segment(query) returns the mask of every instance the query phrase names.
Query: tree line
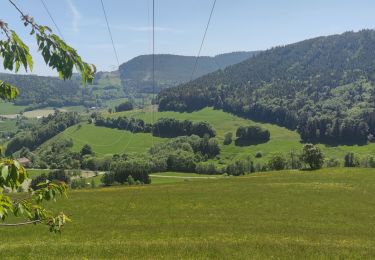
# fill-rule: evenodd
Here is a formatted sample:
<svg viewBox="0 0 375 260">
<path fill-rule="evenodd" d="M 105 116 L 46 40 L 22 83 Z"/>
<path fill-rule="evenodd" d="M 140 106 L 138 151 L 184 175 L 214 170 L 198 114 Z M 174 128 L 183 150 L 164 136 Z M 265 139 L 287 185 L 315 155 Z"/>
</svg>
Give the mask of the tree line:
<svg viewBox="0 0 375 260">
<path fill-rule="evenodd" d="M 134 117 L 129 118 L 125 116 L 120 116 L 116 118 L 110 117 L 105 118 L 99 115 L 100 116 L 96 116 L 95 123 L 96 126 L 102 126 L 110 128 L 117 128 L 117 129 L 130 131 L 134 133 L 151 133 L 155 136 L 172 138 L 172 137 L 196 135 L 202 137 L 206 135 L 210 137 L 215 137 L 216 133 L 215 129 L 207 122 L 194 122 L 187 120 L 180 121 L 176 119 L 170 118 L 161 118 L 157 120 L 154 124 L 145 123 L 145 121 L 141 119 L 133 118 Z"/>
<path fill-rule="evenodd" d="M 55 110 L 55 113 L 41 119 L 39 123 L 28 130 L 19 133 L 7 143 L 5 154 L 8 156 L 16 152 L 24 147 L 33 150 L 46 141 L 50 139 L 67 128 L 78 123 L 80 120 L 80 116 L 75 112 L 71 112 L 63 113 Z"/>
</svg>

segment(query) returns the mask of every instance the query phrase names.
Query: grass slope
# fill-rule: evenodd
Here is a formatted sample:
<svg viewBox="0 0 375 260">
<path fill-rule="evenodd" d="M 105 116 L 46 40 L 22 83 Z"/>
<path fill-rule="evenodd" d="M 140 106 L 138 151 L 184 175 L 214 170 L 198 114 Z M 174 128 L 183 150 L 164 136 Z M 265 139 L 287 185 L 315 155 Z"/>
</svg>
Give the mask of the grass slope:
<svg viewBox="0 0 375 260">
<path fill-rule="evenodd" d="M 156 143 L 168 140 L 150 136 L 150 134 L 140 133 L 134 134 L 128 131 L 124 131 L 116 129 L 112 129 L 103 127 L 98 127 L 92 124 L 82 124 L 82 127 L 72 126 L 54 138 L 72 138 L 74 145 L 73 150 L 78 151 L 86 144 L 90 144 L 96 154 L 103 156 L 107 154 L 126 153 L 144 153 L 155 143 Z"/>
<path fill-rule="evenodd" d="M 258 258 L 307 259 L 328 258 L 369 259 L 375 257 L 374 223 L 375 219 L 375 170 L 363 169 L 326 169 L 321 171 L 309 172 L 290 171 L 256 174 L 243 177 L 193 181 L 171 184 L 130 187 L 119 187 L 70 191 L 69 200 L 60 200 L 55 209 L 71 214 L 73 221 L 64 230 L 62 236 L 49 234 L 45 226 L 31 226 L 12 228 L 1 228 L 1 240 L 0 249 L 2 258 L 23 259 L 65 258 L 70 259 L 111 259 L 115 258 L 148 259 L 241 259 Z"/>
<path fill-rule="evenodd" d="M 17 106 L 12 103 L 8 102 L 4 102 L 0 101 L 0 115 L 6 115 L 17 114 L 22 111 L 27 107 L 25 106 Z"/>
<path fill-rule="evenodd" d="M 217 132 L 217 137 L 222 144 L 226 132 L 232 132 L 234 136 L 237 128 L 242 125 L 259 125 L 269 130 L 271 134 L 270 141 L 266 143 L 244 147 L 235 146 L 234 142 L 230 145 L 225 146 L 221 145 L 221 160 L 227 162 L 231 161 L 235 158 L 250 155 L 254 156 L 257 151 L 263 152 L 263 157 L 255 160 L 262 162 L 267 162 L 271 155 L 278 152 L 287 153 L 293 150 L 299 151 L 302 147 L 298 133 L 276 125 L 257 123 L 248 119 L 244 119 L 228 113 L 210 108 L 205 109 L 191 113 L 165 112 L 155 112 L 155 119 L 166 117 L 175 118 L 181 120 L 187 119 L 195 121 L 206 121 L 213 125 Z M 99 155 L 111 154 L 127 152 L 131 153 L 146 152 L 154 143 L 167 141 L 169 139 L 153 137 L 149 134 L 140 133 L 134 134 L 127 131 L 112 129 L 87 124 L 83 124 L 79 130 L 76 126 L 71 127 L 57 137 L 73 138 L 74 144 L 74 150 L 79 151 L 85 143 L 90 144 L 95 152 Z M 375 143 L 361 146 L 338 146 L 332 147 L 321 145 L 320 146 L 328 158 L 334 158 L 342 160 L 347 152 L 351 151 L 360 155 L 371 155 L 375 154 Z M 135 110 L 131 111 L 110 114 L 109 116 L 116 117 L 122 115 L 132 117 L 140 118 L 148 122 L 152 122 L 152 114 L 150 111 Z"/>
</svg>

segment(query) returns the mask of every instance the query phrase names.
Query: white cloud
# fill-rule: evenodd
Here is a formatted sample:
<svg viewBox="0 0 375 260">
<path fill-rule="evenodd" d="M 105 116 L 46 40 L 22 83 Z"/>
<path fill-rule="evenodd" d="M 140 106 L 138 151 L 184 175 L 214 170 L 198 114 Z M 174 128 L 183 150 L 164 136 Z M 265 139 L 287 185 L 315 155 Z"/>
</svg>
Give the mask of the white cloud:
<svg viewBox="0 0 375 260">
<path fill-rule="evenodd" d="M 72 23 L 73 31 L 77 33 L 79 32 L 79 27 L 82 16 L 80 12 L 79 12 L 77 8 L 72 1 L 73 0 L 66 0 L 69 7 L 71 11 L 73 16 Z"/>
</svg>

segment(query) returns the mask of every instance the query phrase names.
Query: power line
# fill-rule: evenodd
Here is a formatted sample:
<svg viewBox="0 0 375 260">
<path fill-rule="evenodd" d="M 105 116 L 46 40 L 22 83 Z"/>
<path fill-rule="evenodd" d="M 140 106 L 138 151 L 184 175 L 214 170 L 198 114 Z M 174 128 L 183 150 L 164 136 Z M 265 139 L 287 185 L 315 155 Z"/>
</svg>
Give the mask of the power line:
<svg viewBox="0 0 375 260">
<path fill-rule="evenodd" d="M 206 36 L 211 20 L 216 3 L 216 0 L 214 0 L 209 17 L 204 33 L 200 47 L 196 58 L 193 70 L 191 76 L 190 80 L 192 80 L 194 75 L 195 74 L 198 62 L 203 46 Z"/>
<path fill-rule="evenodd" d="M 152 123 L 154 126 L 155 122 L 155 0 L 152 0 L 152 86 L 153 84 L 152 90 L 153 92 L 151 106 L 152 104 Z M 152 143 L 154 146 L 154 139 L 152 134 Z"/>
<path fill-rule="evenodd" d="M 56 28 L 61 38 L 65 41 L 65 40 L 62 33 L 61 32 L 58 25 L 57 24 L 54 19 L 47 6 L 44 0 L 40 0 L 40 1 L 42 4 L 45 10 L 49 16 L 51 20 Z"/>
<path fill-rule="evenodd" d="M 112 33 L 110 27 L 107 16 L 104 5 L 103 0 L 99 0 L 101 1 L 102 8 L 106 23 L 108 31 L 111 41 L 115 56 L 117 61 L 118 67 L 120 67 L 120 64 L 118 56 L 113 39 Z"/>
</svg>

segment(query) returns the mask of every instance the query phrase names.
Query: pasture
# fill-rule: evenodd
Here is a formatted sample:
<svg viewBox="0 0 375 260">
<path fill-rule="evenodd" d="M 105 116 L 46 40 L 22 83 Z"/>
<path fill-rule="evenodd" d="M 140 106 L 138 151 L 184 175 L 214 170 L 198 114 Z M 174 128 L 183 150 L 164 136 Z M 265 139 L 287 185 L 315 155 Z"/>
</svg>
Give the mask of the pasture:
<svg viewBox="0 0 375 260">
<path fill-rule="evenodd" d="M 24 110 L 27 106 L 17 106 L 10 102 L 6 102 L 0 101 L 0 116 L 5 115 L 10 115 L 17 114 Z"/>
<path fill-rule="evenodd" d="M 213 179 L 200 179 L 168 184 L 129 187 L 125 186 L 71 191 L 68 199 L 59 200 L 58 204 L 52 204 L 56 211 L 62 211 L 71 215 L 73 222 L 68 224 L 61 235 L 50 234 L 45 226 L 28 226 L 13 228 L 0 228 L 2 241 L 0 248 L 3 259 L 42 259 L 47 258 L 83 259 L 106 259 L 121 258 L 144 259 L 244 259 L 254 258 L 261 259 L 315 259 L 328 258 L 369 259 L 375 257 L 375 204 L 373 199 L 375 195 L 375 170 L 367 169 L 346 169 L 339 168 L 319 170 L 314 172 L 289 171 L 262 173 L 240 177 Z"/>
<path fill-rule="evenodd" d="M 224 162 L 229 162 L 236 158 L 250 155 L 253 156 L 260 150 L 263 154 L 262 158 L 255 159 L 256 162 L 267 162 L 274 153 L 280 152 L 286 154 L 293 150 L 299 152 L 302 147 L 298 133 L 276 125 L 259 123 L 246 119 L 218 110 L 214 110 L 210 107 L 205 109 L 191 113 L 165 112 L 155 112 L 154 116 L 154 120 L 164 117 L 182 120 L 187 119 L 194 121 L 206 121 L 213 125 L 217 132 L 217 137 L 221 144 L 221 149 L 220 160 Z M 93 150 L 99 156 L 107 154 L 111 154 L 128 152 L 129 153 L 146 152 L 154 143 L 167 141 L 169 139 L 153 137 L 149 134 L 140 133 L 134 134 L 127 131 L 105 128 L 87 124 L 83 124 L 79 130 L 75 125 L 59 135 L 74 139 L 74 150 L 77 151 L 86 143 L 92 146 Z M 247 125 L 259 125 L 269 130 L 271 134 L 270 141 L 266 143 L 242 147 L 237 146 L 233 143 L 229 145 L 223 145 L 224 135 L 228 132 L 232 132 L 235 138 L 236 129 L 240 126 L 245 126 Z M 328 158 L 338 159 L 342 161 L 346 153 L 350 151 L 362 156 L 371 155 L 375 155 L 375 143 L 359 146 L 333 146 L 319 145 Z M 141 110 L 134 110 L 132 111 L 108 114 L 106 116 L 116 117 L 121 116 L 140 118 L 148 122 L 152 122 L 153 118 L 152 112 Z"/>
</svg>

